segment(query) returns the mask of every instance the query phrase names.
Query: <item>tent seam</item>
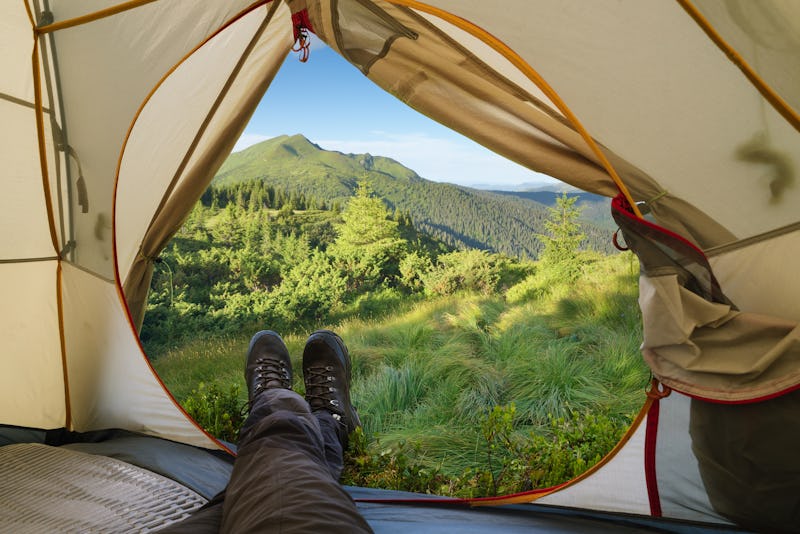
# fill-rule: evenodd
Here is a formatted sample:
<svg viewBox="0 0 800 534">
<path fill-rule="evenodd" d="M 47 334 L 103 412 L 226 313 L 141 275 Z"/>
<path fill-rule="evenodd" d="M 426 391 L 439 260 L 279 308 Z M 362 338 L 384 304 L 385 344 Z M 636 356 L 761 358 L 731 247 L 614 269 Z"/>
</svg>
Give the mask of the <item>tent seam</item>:
<svg viewBox="0 0 800 534">
<path fill-rule="evenodd" d="M 44 137 L 44 127 L 40 71 L 41 67 L 39 59 L 39 35 L 35 25 L 35 21 L 29 5 L 25 3 L 27 14 L 32 25 L 33 49 L 31 60 L 32 74 L 32 80 L 34 88 L 34 111 L 37 133 L 37 141 L 44 198 L 52 246 L 57 256 L 56 273 L 56 296 L 58 328 L 64 392 L 65 428 L 72 429 L 71 406 L 64 325 L 62 273 L 61 259 L 53 212 L 53 207 L 47 161 L 46 147 Z"/>
<path fill-rule="evenodd" d="M 66 355 L 66 344 L 64 323 L 63 290 L 63 275 L 62 262 L 59 260 L 57 265 L 56 276 L 57 305 L 58 313 L 59 336 L 62 358 L 62 366 L 64 386 L 65 406 L 65 428 L 72 431 L 71 400 L 69 382 L 69 376 Z"/>
<path fill-rule="evenodd" d="M 800 222 L 795 222 L 780 228 L 775 229 L 736 241 L 732 243 L 728 243 L 710 248 L 705 251 L 705 256 L 709 258 L 720 255 L 763 242 L 800 230 Z"/>
</svg>

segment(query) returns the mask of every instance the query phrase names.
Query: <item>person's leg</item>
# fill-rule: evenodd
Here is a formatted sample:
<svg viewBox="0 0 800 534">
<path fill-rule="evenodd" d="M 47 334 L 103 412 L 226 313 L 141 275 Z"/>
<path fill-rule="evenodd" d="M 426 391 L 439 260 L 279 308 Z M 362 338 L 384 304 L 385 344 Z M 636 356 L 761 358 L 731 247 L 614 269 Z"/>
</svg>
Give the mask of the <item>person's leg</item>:
<svg viewBox="0 0 800 534">
<path fill-rule="evenodd" d="M 333 478 L 338 481 L 343 470 L 343 446 L 338 437 L 340 426 L 339 422 L 334 419 L 330 413 L 322 411 L 312 412 L 317 420 L 321 433 L 323 444 L 324 455 L 327 467 Z"/>
<path fill-rule="evenodd" d="M 341 442 L 338 446 L 338 469 L 336 465 L 336 446 L 331 444 L 327 446 L 317 417 L 311 413 L 308 403 L 290 389 L 291 381 L 288 353 L 276 333 L 262 332 L 254 336 L 249 353 L 246 373 L 252 408 L 249 416 L 242 429 L 238 454 L 224 500 L 221 532 L 371 532 L 370 527 L 358 512 L 350 496 L 338 483 L 338 475 L 341 470 Z M 322 427 L 330 427 L 327 421 Z"/>
</svg>

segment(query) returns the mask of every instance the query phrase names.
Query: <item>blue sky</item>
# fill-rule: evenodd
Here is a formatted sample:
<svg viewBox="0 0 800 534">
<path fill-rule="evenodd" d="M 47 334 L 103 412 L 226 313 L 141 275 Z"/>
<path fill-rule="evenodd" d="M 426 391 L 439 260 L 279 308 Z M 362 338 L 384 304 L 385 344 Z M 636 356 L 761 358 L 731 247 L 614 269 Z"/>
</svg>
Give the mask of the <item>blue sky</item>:
<svg viewBox="0 0 800 534">
<path fill-rule="evenodd" d="M 430 180 L 476 186 L 489 183 L 506 187 L 524 183 L 553 183 L 553 178 L 530 171 L 487 150 L 481 146 L 414 111 L 378 87 L 327 46 L 314 46 L 307 63 L 301 63 L 295 53 L 289 55 L 234 149 L 238 151 L 258 142 L 283 134 L 302 134 L 325 149 L 351 153 L 368 153 L 393 158 Z"/>
</svg>

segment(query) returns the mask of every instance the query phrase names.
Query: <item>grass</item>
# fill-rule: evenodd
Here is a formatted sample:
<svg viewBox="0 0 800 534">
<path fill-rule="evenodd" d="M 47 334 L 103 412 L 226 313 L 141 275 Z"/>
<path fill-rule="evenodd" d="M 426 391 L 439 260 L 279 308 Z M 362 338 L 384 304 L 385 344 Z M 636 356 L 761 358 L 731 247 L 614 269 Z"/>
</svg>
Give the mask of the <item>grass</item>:
<svg viewBox="0 0 800 534">
<path fill-rule="evenodd" d="M 348 344 L 353 364 L 353 401 L 358 407 L 367 437 L 375 447 L 408 446 L 417 461 L 452 477 L 485 462 L 485 440 L 481 435 L 481 424 L 493 407 L 515 402 L 514 429 L 519 435 L 545 431 L 555 418 L 569 418 L 582 413 L 600 414 L 619 420 L 629 420 L 642 405 L 649 374 L 638 351 L 641 331 L 637 301 L 636 275 L 626 254 L 588 261 L 581 279 L 574 284 L 544 285 L 536 273 L 502 295 L 487 296 L 468 294 L 399 303 L 393 295 L 377 294 L 374 301 L 362 299 L 356 307 L 367 312 L 366 317 L 340 311 L 335 324 L 319 326 L 335 329 Z M 226 389 L 233 383 L 242 383 L 243 360 L 251 332 L 235 338 L 199 339 L 154 358 L 154 367 L 180 402 L 202 381 Z M 299 360 L 306 334 L 292 334 L 284 336 L 294 360 L 296 390 L 303 391 Z M 241 388 L 242 404 L 247 391 Z"/>
</svg>

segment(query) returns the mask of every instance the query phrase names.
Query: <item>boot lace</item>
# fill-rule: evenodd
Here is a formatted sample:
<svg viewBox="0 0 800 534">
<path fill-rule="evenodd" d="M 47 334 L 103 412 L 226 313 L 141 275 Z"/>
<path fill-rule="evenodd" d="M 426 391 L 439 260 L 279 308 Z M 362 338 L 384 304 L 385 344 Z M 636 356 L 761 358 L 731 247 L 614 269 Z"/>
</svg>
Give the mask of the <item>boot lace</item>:
<svg viewBox="0 0 800 534">
<path fill-rule="evenodd" d="M 313 366 L 305 369 L 306 392 L 305 397 L 312 410 L 324 409 L 332 413 L 337 420 L 341 420 L 343 413 L 340 401 L 337 397 L 336 379 L 333 373 L 334 367 L 329 365 L 327 366 Z"/>
<path fill-rule="evenodd" d="M 254 376 L 256 384 L 253 396 L 264 390 L 269 386 L 278 387 L 285 389 L 292 389 L 292 385 L 289 371 L 283 360 L 267 357 L 260 357 L 255 360 Z M 272 382 L 277 382 L 277 384 L 269 384 Z"/>
</svg>

